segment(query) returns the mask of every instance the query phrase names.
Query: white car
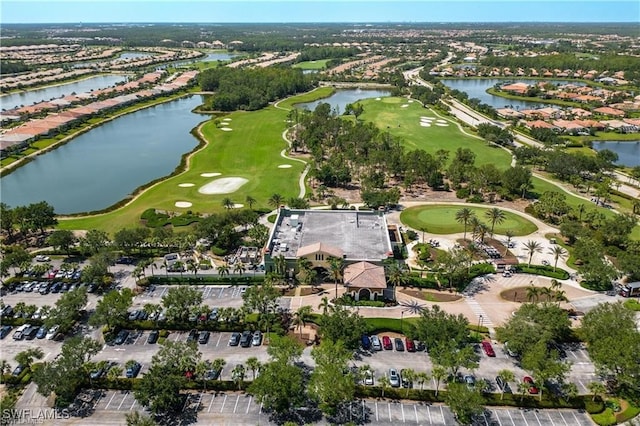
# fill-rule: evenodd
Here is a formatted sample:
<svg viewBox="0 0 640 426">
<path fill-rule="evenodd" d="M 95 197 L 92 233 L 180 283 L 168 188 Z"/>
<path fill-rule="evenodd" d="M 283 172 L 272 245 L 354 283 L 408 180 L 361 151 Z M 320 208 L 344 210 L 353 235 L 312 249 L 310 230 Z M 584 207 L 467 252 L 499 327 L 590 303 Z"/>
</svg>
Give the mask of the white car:
<svg viewBox="0 0 640 426">
<path fill-rule="evenodd" d="M 34 257 L 37 262 L 47 262 L 51 260 L 50 257 L 43 255 L 38 255 Z"/>
<path fill-rule="evenodd" d="M 53 340 L 58 331 L 59 327 L 58 325 L 55 325 L 49 329 L 45 337 L 48 340 Z"/>
<path fill-rule="evenodd" d="M 392 368 L 389 371 L 388 375 L 389 383 L 391 387 L 400 387 L 400 377 L 396 369 Z"/>
<path fill-rule="evenodd" d="M 374 384 L 374 379 L 373 372 L 369 370 L 365 374 L 364 381 L 364 385 L 373 386 Z"/>
</svg>

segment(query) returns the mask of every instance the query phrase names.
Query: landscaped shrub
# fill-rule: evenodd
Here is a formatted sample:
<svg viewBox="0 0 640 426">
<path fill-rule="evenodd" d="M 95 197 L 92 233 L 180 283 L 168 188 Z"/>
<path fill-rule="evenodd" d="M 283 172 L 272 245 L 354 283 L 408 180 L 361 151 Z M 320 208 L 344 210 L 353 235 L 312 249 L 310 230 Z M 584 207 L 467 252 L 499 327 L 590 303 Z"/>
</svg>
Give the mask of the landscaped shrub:
<svg viewBox="0 0 640 426">
<path fill-rule="evenodd" d="M 380 307 L 385 307 L 388 302 L 377 300 L 373 301 L 369 300 L 362 300 L 356 301 L 352 296 L 348 295 L 344 295 L 336 300 L 335 301 L 336 304 L 350 306 L 357 306 Z"/>
<path fill-rule="evenodd" d="M 468 188 L 461 188 L 456 191 L 456 197 L 460 199 L 465 199 L 469 197 L 470 193 L 470 192 Z"/>
<path fill-rule="evenodd" d="M 640 302 L 634 299 L 629 299 L 624 302 L 624 306 L 628 309 L 634 311 L 640 311 Z"/>
<path fill-rule="evenodd" d="M 528 266 L 524 264 L 519 264 L 512 268 L 517 272 L 521 273 L 538 275 L 545 276 L 552 278 L 564 280 L 569 279 L 570 274 L 562 268 L 556 268 L 555 272 L 553 266 L 539 265 L 534 265 Z"/>
<path fill-rule="evenodd" d="M 264 276 L 262 275 L 225 276 L 215 275 L 200 276 L 186 275 L 186 274 L 181 277 L 173 275 L 169 276 L 156 275 L 149 277 L 149 283 L 156 285 L 213 285 L 217 284 L 232 285 L 243 285 L 260 284 L 264 282 Z"/>
<path fill-rule="evenodd" d="M 478 276 L 489 274 L 492 274 L 496 272 L 495 268 L 492 264 L 488 263 L 479 263 L 471 266 L 469 276 L 470 274 L 470 278 L 474 278 Z"/>
<path fill-rule="evenodd" d="M 595 401 L 591 398 L 585 400 L 585 410 L 590 414 L 596 414 L 600 413 L 604 411 L 605 407 L 604 403 L 600 397 L 598 396 L 595 400 Z"/>
</svg>

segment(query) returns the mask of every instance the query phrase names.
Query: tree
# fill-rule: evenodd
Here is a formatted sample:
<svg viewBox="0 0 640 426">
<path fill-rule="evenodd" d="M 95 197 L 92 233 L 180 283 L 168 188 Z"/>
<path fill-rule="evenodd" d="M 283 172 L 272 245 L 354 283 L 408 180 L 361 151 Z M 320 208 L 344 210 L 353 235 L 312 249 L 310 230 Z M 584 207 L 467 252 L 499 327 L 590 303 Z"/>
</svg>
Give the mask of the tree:
<svg viewBox="0 0 640 426">
<path fill-rule="evenodd" d="M 559 245 L 554 245 L 553 247 L 549 249 L 549 254 L 552 254 L 554 258 L 554 271 L 556 270 L 558 261 L 561 257 L 563 260 L 566 258 L 567 254 L 566 250 L 561 246 Z"/>
<path fill-rule="evenodd" d="M 338 282 L 342 279 L 345 266 L 343 258 L 331 256 L 327 259 L 329 268 L 329 273 L 330 277 L 334 280 L 335 288 L 335 298 L 338 299 Z"/>
<path fill-rule="evenodd" d="M 424 372 L 418 372 L 415 377 L 420 387 L 421 392 L 423 389 L 424 383 L 429 381 L 431 377 L 428 373 Z"/>
<path fill-rule="evenodd" d="M 433 369 L 432 370 L 432 377 L 436 384 L 435 395 L 437 397 L 439 391 L 439 387 L 442 381 L 443 380 L 447 377 L 447 373 L 446 369 L 442 366 L 438 365 L 434 365 Z"/>
<path fill-rule="evenodd" d="M 59 325 L 60 331 L 64 331 L 69 330 L 72 326 L 80 317 L 80 311 L 84 309 L 88 300 L 86 287 L 79 287 L 72 291 L 63 294 L 57 301 L 46 320 L 45 324 L 48 328 L 55 324 Z"/>
<path fill-rule="evenodd" d="M 463 239 L 466 240 L 466 237 L 467 227 L 473 217 L 475 217 L 475 214 L 471 209 L 467 208 L 462 208 L 456 212 L 456 220 L 458 223 L 462 223 L 464 226 L 464 234 Z"/>
<path fill-rule="evenodd" d="M 549 343 L 545 339 L 541 339 L 531 346 L 523 353 L 521 364 L 523 369 L 532 371 L 534 379 L 539 385 L 539 397 L 542 399 L 543 390 L 552 379 L 559 384 L 563 383 L 566 375 L 570 369 L 570 364 L 559 359 L 559 355 L 557 350 L 549 348 Z"/>
<path fill-rule="evenodd" d="M 529 390 L 530 389 L 530 385 L 528 383 L 521 381 L 519 383 L 518 381 L 517 388 L 518 392 L 520 395 L 520 401 L 522 402 L 525 395 Z"/>
<path fill-rule="evenodd" d="M 268 204 L 273 207 L 278 211 L 280 210 L 280 206 L 281 206 L 284 200 L 284 197 L 277 193 L 275 193 L 268 199 Z"/>
<path fill-rule="evenodd" d="M 65 252 L 69 257 L 70 253 L 70 249 L 76 241 L 76 239 L 72 231 L 68 230 L 54 230 L 48 238 L 47 242 L 54 247 L 54 250 L 59 250 Z"/>
<path fill-rule="evenodd" d="M 202 292 L 197 289 L 182 285 L 168 289 L 170 290 L 162 297 L 162 305 L 166 308 L 167 321 L 179 321 L 183 322 L 187 320 L 189 316 L 189 311 L 192 306 L 199 306 L 202 302 Z"/>
<path fill-rule="evenodd" d="M 446 404 L 450 407 L 456 418 L 461 424 L 470 424 L 474 416 L 479 415 L 483 412 L 483 399 L 479 392 L 466 386 L 466 384 L 460 383 L 449 383 L 446 395 L 444 399 Z"/>
<path fill-rule="evenodd" d="M 154 426 L 159 425 L 149 416 L 147 416 L 136 411 L 125 414 L 126 426 Z"/>
<path fill-rule="evenodd" d="M 351 358 L 352 352 L 345 348 L 341 340 L 335 343 L 330 340 L 323 340 L 320 346 L 317 346 L 312 349 L 311 355 L 316 364 L 311 376 L 308 387 L 311 397 L 318 402 L 322 412 L 328 415 L 333 415 L 341 404 L 353 400 L 355 393 L 355 382 L 354 378 L 350 372 L 345 374 L 348 369 L 348 362 Z"/>
<path fill-rule="evenodd" d="M 532 258 L 535 253 L 539 253 L 542 251 L 542 247 L 540 243 L 534 240 L 529 240 L 524 244 L 526 252 L 528 253 L 528 265 L 530 268 L 531 264 Z"/>
<path fill-rule="evenodd" d="M 381 397 L 384 398 L 385 390 L 390 386 L 390 382 L 388 377 L 385 375 L 378 380 L 378 381 L 381 391 Z"/>
<path fill-rule="evenodd" d="M 408 397 L 409 391 L 413 387 L 413 383 L 416 379 L 417 377 L 417 373 L 412 369 L 408 368 L 401 371 L 401 375 L 403 382 L 408 382 L 410 386 L 407 386 L 406 391 L 405 397 Z"/>
<path fill-rule="evenodd" d="M 540 297 L 540 288 L 531 285 L 527 287 L 527 300 L 529 303 L 538 302 Z"/>
<path fill-rule="evenodd" d="M 19 352 L 15 357 L 16 362 L 21 365 L 26 369 L 30 368 L 35 358 L 39 360 L 44 357 L 44 353 L 41 348 L 37 347 L 38 348 L 32 348 Z"/>
<path fill-rule="evenodd" d="M 245 201 L 249 206 L 250 209 L 253 209 L 254 204 L 258 201 L 250 195 L 247 195 L 245 199 Z"/>
<path fill-rule="evenodd" d="M 634 312 L 625 308 L 622 303 L 601 303 L 584 316 L 579 333 L 586 343 L 588 352 L 598 371 L 615 378 L 618 387 L 622 390 L 637 391 L 640 383 L 640 366 L 637 355 L 640 351 L 640 331 L 636 328 Z"/>
<path fill-rule="evenodd" d="M 396 286 L 406 284 L 410 278 L 405 269 L 401 267 L 398 263 L 394 261 L 387 268 L 387 279 L 393 286 L 393 297 L 396 301 Z"/>
<path fill-rule="evenodd" d="M 37 203 L 33 203 L 27 206 L 27 221 L 31 230 L 39 230 L 43 235 L 46 228 L 56 225 L 58 222 L 55 215 L 54 208 L 45 201 L 42 201 Z"/>
<path fill-rule="evenodd" d="M 495 223 L 499 224 L 503 223 L 506 219 L 506 214 L 501 209 L 497 208 L 493 208 L 485 212 L 485 216 L 490 220 L 491 224 L 490 234 L 493 236 L 494 232 Z"/>
<path fill-rule="evenodd" d="M 222 201 L 222 205 L 224 208 L 229 210 L 234 208 L 234 203 L 229 197 L 225 197 Z"/>
<path fill-rule="evenodd" d="M 222 358 L 215 358 L 212 364 L 212 369 L 218 372 L 220 376 L 218 376 L 220 379 L 221 374 L 220 374 L 226 364 L 226 360 Z"/>
<path fill-rule="evenodd" d="M 595 401 L 598 396 L 603 395 L 606 391 L 606 387 L 602 382 L 598 381 L 596 381 L 588 383 L 587 387 L 592 394 L 593 394 L 592 401 Z"/>
<path fill-rule="evenodd" d="M 511 370 L 503 369 L 498 372 L 498 377 L 500 377 L 503 381 L 505 383 L 505 387 L 506 387 L 508 383 L 513 381 L 515 380 L 515 376 L 513 372 Z M 505 391 L 504 389 L 501 389 L 501 400 L 503 399 Z"/>
<path fill-rule="evenodd" d="M 250 312 L 257 311 L 260 315 L 264 315 L 275 310 L 281 293 L 269 282 L 266 281 L 261 285 L 250 286 L 242 296 L 243 302 L 243 306 L 247 308 Z"/>
<path fill-rule="evenodd" d="M 106 325 L 112 330 L 126 321 L 128 316 L 128 311 L 132 304 L 134 295 L 131 289 L 127 288 L 120 290 L 112 290 L 105 294 L 97 303 L 95 311 L 89 319 L 89 324 L 96 327 Z"/>
<path fill-rule="evenodd" d="M 247 368 L 251 370 L 253 379 L 251 379 L 255 381 L 256 377 L 256 372 L 261 369 L 261 364 L 257 357 L 251 357 L 246 360 Z"/>
<path fill-rule="evenodd" d="M 321 316 L 319 322 L 320 328 L 319 332 L 322 339 L 326 339 L 335 342 L 342 341 L 346 348 L 354 350 L 359 347 L 362 334 L 366 333 L 366 326 L 363 318 L 356 312 L 352 312 L 340 305 L 336 305 L 329 311 Z"/>
<path fill-rule="evenodd" d="M 232 379 L 237 386 L 238 386 L 238 390 L 240 390 L 244 381 L 245 376 L 246 372 L 246 369 L 243 364 L 238 364 L 233 368 L 232 373 Z"/>
<path fill-rule="evenodd" d="M 299 308 L 294 314 L 294 323 L 298 325 L 300 332 L 300 336 L 302 336 L 302 330 L 306 323 L 311 317 L 312 311 L 312 307 L 309 305 L 304 305 Z"/>
</svg>

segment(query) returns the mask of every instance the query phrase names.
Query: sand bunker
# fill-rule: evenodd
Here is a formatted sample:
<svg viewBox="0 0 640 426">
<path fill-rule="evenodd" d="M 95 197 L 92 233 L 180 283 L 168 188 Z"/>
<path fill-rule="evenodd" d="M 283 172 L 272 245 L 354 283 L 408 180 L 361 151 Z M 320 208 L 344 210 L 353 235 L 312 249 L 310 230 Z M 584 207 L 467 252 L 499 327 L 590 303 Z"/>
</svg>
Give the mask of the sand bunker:
<svg viewBox="0 0 640 426">
<path fill-rule="evenodd" d="M 192 206 L 192 204 L 191 202 L 181 201 L 177 201 L 176 203 L 175 201 L 175 206 L 181 208 L 188 208 Z"/>
<path fill-rule="evenodd" d="M 192 187 L 196 185 L 193 183 L 182 183 L 177 185 L 180 187 Z"/>
<path fill-rule="evenodd" d="M 374 99 L 377 101 L 380 101 L 381 99 L 382 98 L 378 97 Z"/>
<path fill-rule="evenodd" d="M 280 165 L 277 167 L 283 169 L 290 168 L 293 166 L 289 164 L 281 164 L 283 165 Z"/>
<path fill-rule="evenodd" d="M 199 194 L 200 193 L 209 195 L 214 194 L 224 194 L 231 193 L 239 189 L 243 185 L 249 181 L 245 178 L 235 177 L 229 177 L 227 178 L 223 178 L 217 179 L 204 185 L 198 189 Z"/>
<path fill-rule="evenodd" d="M 423 127 L 430 127 L 431 125 L 430 123 L 426 122 L 422 122 L 419 124 Z"/>
<path fill-rule="evenodd" d="M 219 129 L 226 132 L 234 130 L 228 127 L 223 127 L 221 128 Z"/>
<path fill-rule="evenodd" d="M 445 123 L 434 123 L 438 126 L 443 127 L 448 127 L 449 125 Z"/>
<path fill-rule="evenodd" d="M 422 120 L 433 120 L 436 118 L 432 117 L 422 116 L 419 118 Z"/>
<path fill-rule="evenodd" d="M 412 103 L 415 101 L 413 100 L 408 100 L 408 103 Z"/>
<path fill-rule="evenodd" d="M 409 106 L 408 104 L 404 104 L 400 106 L 403 108 L 405 108 Z"/>
<path fill-rule="evenodd" d="M 435 121 L 438 123 L 447 123 L 447 121 L 442 119 L 439 119 Z"/>
<path fill-rule="evenodd" d="M 220 174 L 222 173 L 214 172 L 209 172 L 207 173 L 203 173 L 199 176 L 204 177 L 214 177 L 222 175 Z"/>
<path fill-rule="evenodd" d="M 240 208 L 244 207 L 244 204 L 235 203 L 234 205 L 233 203 L 233 208 Z"/>
<path fill-rule="evenodd" d="M 232 119 L 230 118 L 225 118 L 221 120 L 227 122 L 232 121 Z"/>
</svg>

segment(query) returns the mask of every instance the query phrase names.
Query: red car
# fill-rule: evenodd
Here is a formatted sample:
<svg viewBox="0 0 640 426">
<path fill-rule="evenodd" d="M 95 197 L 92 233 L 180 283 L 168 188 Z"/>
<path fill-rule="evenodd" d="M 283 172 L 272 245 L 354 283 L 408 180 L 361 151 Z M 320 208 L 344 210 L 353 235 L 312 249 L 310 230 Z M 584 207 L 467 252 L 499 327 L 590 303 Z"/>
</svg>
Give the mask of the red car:
<svg viewBox="0 0 640 426">
<path fill-rule="evenodd" d="M 495 353 L 493 348 L 490 342 L 488 341 L 483 341 L 481 344 L 484 351 L 487 356 L 491 357 L 495 357 Z"/>
<path fill-rule="evenodd" d="M 538 394 L 539 390 L 538 389 L 534 384 L 534 382 L 532 378 L 528 376 L 526 376 L 523 378 L 523 382 L 528 384 L 529 386 L 529 390 L 527 391 L 531 394 Z"/>
<path fill-rule="evenodd" d="M 382 336 L 382 344 L 384 349 L 387 350 L 392 350 L 393 348 L 392 342 L 389 336 Z"/>
<path fill-rule="evenodd" d="M 410 338 L 405 338 L 405 345 L 407 352 L 415 352 L 416 350 L 413 340 L 409 339 Z"/>
</svg>

